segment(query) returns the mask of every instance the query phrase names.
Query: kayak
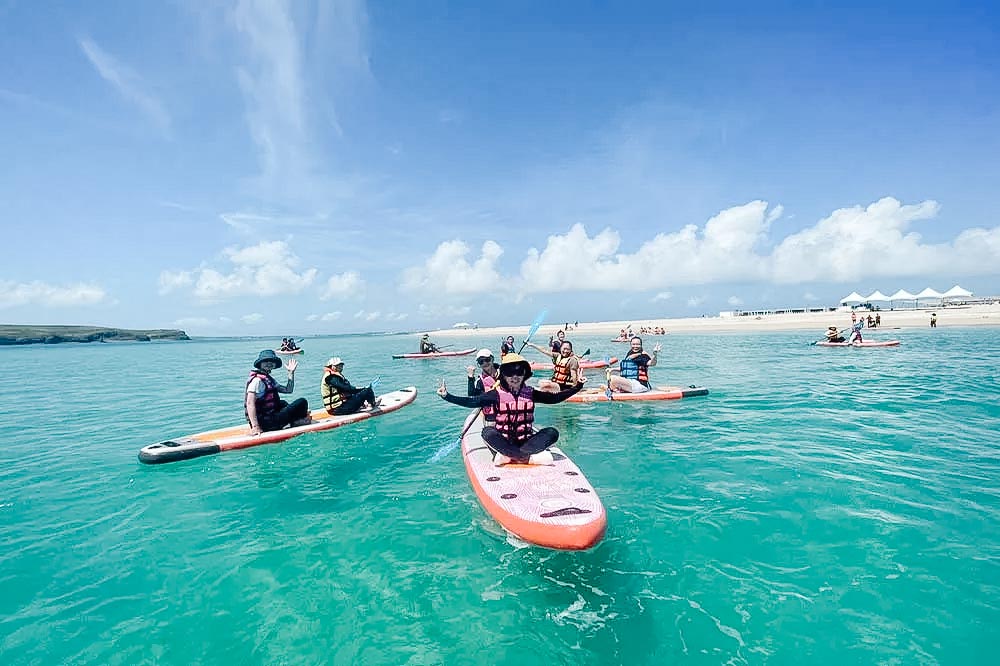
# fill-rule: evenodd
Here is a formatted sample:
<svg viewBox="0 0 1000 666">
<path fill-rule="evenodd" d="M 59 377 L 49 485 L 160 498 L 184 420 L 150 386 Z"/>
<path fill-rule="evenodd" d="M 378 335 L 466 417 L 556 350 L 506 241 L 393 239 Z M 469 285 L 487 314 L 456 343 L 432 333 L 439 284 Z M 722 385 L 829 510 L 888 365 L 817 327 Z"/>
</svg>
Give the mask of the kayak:
<svg viewBox="0 0 1000 666">
<path fill-rule="evenodd" d="M 392 359 L 423 359 L 443 357 L 448 357 L 463 356 L 471 354 L 476 351 L 476 348 L 469 348 L 471 349 L 456 351 L 449 351 L 430 353 L 417 353 L 393 355 Z"/>
<path fill-rule="evenodd" d="M 595 389 L 587 389 L 579 392 L 568 398 L 565 402 L 588 403 L 593 402 L 646 401 L 671 400 L 708 395 L 709 389 L 702 387 L 688 386 L 690 387 L 655 387 L 650 391 L 642 393 L 636 393 L 614 392 L 609 400 L 605 388 Z"/>
<path fill-rule="evenodd" d="M 413 402 L 417 394 L 416 388 L 412 386 L 378 396 L 381 405 L 374 409 L 366 409 L 354 414 L 333 417 L 323 409 L 313 410 L 311 414 L 313 422 L 307 425 L 266 432 L 258 436 L 252 436 L 248 424 L 204 432 L 148 445 L 140 449 L 138 456 L 141 462 L 149 464 L 167 463 L 209 455 L 225 451 L 281 442 L 302 434 L 332 429 L 395 411 Z"/>
<path fill-rule="evenodd" d="M 864 341 L 855 343 L 847 342 L 843 342 L 839 343 L 822 341 L 816 343 L 816 346 L 829 347 L 860 347 L 864 348 L 885 347 L 892 347 L 901 345 L 899 340 L 890 340 L 888 341 Z"/>
<path fill-rule="evenodd" d="M 487 512 L 509 532 L 523 541 L 555 550 L 584 550 L 596 545 L 604 536 L 607 522 L 605 509 L 596 492 L 576 465 L 556 445 L 549 448 L 553 458 L 553 464 L 508 464 L 498 467 L 493 464 L 493 455 L 480 434 L 485 424 L 480 410 L 476 410 L 465 420 L 466 432 L 462 439 L 462 452 L 470 482 L 480 502 Z"/>
<path fill-rule="evenodd" d="M 276 354 L 288 355 L 301 354 L 305 352 L 300 348 L 295 350 L 274 350 Z"/>
<path fill-rule="evenodd" d="M 582 369 L 588 369 L 603 368 L 611 364 L 617 363 L 619 359 L 613 356 L 609 361 L 599 360 L 580 361 L 578 366 Z M 530 365 L 531 369 L 536 370 L 550 370 L 554 367 L 552 363 L 538 362 L 532 362 Z"/>
</svg>

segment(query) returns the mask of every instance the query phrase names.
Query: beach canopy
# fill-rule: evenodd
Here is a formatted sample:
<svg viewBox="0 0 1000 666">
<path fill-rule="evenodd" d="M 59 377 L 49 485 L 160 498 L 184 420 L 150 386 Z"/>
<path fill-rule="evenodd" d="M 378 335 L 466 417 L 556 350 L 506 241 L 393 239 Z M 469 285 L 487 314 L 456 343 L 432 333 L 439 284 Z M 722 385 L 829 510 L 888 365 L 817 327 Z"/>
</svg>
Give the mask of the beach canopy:
<svg viewBox="0 0 1000 666">
<path fill-rule="evenodd" d="M 913 300 L 917 299 L 917 295 L 911 293 L 903 289 L 902 288 L 889 297 L 889 301 L 904 300 Z"/>
<path fill-rule="evenodd" d="M 962 288 L 958 285 L 956 285 L 943 294 L 943 298 L 947 299 L 952 298 L 968 298 L 972 296 L 972 293 Z"/>
<path fill-rule="evenodd" d="M 919 299 L 941 299 L 944 295 L 929 287 L 921 291 L 916 297 Z"/>
<path fill-rule="evenodd" d="M 877 290 L 871 294 L 864 298 L 866 302 L 878 301 L 881 302 L 889 301 L 890 300 L 889 296 L 884 295 L 881 291 Z"/>
<path fill-rule="evenodd" d="M 855 291 L 849 295 L 841 299 L 840 302 L 842 304 L 846 304 L 859 303 L 864 302 L 865 299 Z"/>
</svg>

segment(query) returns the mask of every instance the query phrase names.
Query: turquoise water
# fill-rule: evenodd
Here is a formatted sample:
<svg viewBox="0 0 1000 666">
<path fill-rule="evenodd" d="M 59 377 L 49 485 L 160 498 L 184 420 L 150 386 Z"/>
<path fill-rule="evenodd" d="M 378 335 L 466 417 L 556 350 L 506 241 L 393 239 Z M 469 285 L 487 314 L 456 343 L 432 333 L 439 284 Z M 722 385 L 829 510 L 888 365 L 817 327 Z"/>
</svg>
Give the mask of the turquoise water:
<svg viewBox="0 0 1000 666">
<path fill-rule="evenodd" d="M 540 406 L 537 420 L 560 428 L 562 445 L 597 488 L 608 510 L 609 530 L 602 544 L 587 553 L 555 553 L 510 542 L 477 503 L 457 452 L 432 465 L 432 454 L 455 439 L 466 412 L 432 394 L 442 376 L 456 393 L 464 390 L 464 359 L 392 362 L 389 354 L 410 351 L 416 337 L 337 337 L 306 340 L 296 394 L 317 403 L 320 366 L 330 354 L 345 357 L 347 377 L 360 384 L 381 373 L 383 392 L 414 383 L 422 393 L 413 405 L 384 417 L 279 444 L 160 466 L 141 465 L 135 452 L 148 442 L 239 422 L 243 381 L 261 342 L 215 339 L 180 343 L 36 346 L 0 349 L 8 380 L 0 386 L 0 664 L 59 664 L 947 664 L 987 663 L 1000 638 L 1000 329 L 879 331 L 904 340 L 900 348 L 861 350 L 812 348 L 809 334 L 669 335 L 653 382 L 707 385 L 709 397 L 659 403 Z M 577 338 L 596 357 L 621 350 L 603 338 Z M 495 345 L 495 340 L 471 336 L 458 346 Z"/>
</svg>

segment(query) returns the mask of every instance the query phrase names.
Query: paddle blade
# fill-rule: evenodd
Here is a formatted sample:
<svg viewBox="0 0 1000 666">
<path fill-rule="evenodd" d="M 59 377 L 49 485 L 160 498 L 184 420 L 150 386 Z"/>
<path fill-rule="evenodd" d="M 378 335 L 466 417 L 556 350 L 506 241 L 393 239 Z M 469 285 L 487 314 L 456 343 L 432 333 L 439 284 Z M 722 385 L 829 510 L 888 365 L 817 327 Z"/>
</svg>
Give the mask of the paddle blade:
<svg viewBox="0 0 1000 666">
<path fill-rule="evenodd" d="M 460 436 L 458 439 L 442 447 L 430 458 L 429 462 L 434 463 L 438 462 L 449 455 L 453 451 L 461 444 L 462 439 Z"/>
<path fill-rule="evenodd" d="M 378 375 L 371 381 L 369 386 L 373 389 L 379 384 L 381 380 L 381 376 L 379 375 Z"/>
<path fill-rule="evenodd" d="M 525 341 L 522 345 L 518 353 L 523 350 L 525 345 L 537 331 L 544 321 L 547 315 L 547 309 L 543 309 L 533 322 L 525 339 Z"/>
</svg>

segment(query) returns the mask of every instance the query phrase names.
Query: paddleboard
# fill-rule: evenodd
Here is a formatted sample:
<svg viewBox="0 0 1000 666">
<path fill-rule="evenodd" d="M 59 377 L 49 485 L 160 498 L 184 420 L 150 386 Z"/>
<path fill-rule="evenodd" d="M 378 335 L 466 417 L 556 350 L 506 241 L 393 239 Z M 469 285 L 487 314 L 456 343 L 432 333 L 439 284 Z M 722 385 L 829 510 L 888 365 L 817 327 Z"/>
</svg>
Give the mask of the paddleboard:
<svg viewBox="0 0 1000 666">
<path fill-rule="evenodd" d="M 443 357 L 448 357 L 463 356 L 471 354 L 476 351 L 476 348 L 469 348 L 471 349 L 456 351 L 447 351 L 423 354 L 419 353 L 392 355 L 392 359 L 425 359 Z"/>
<path fill-rule="evenodd" d="M 477 410 L 465 420 L 466 433 L 462 439 L 462 451 L 468 476 L 479 501 L 488 513 L 509 532 L 525 542 L 556 550 L 582 550 L 594 547 L 603 537 L 606 530 L 606 512 L 595 490 L 577 467 L 562 450 L 555 446 L 549 448 L 554 460 L 552 465 L 509 464 L 498 467 L 493 464 L 493 454 L 481 436 L 484 425 L 482 414 Z"/>
<path fill-rule="evenodd" d="M 379 407 L 344 416 L 332 416 L 323 409 L 314 410 L 311 414 L 313 422 L 307 425 L 262 433 L 258 436 L 252 436 L 248 424 L 204 432 L 151 444 L 140 449 L 138 456 L 141 463 L 156 464 L 185 460 L 226 451 L 282 442 L 301 434 L 331 429 L 371 418 L 395 411 L 413 402 L 417 394 L 416 387 L 409 387 L 377 396 L 381 403 Z"/>
<path fill-rule="evenodd" d="M 301 354 L 305 351 L 300 348 L 295 350 L 274 350 L 276 354 L 288 355 Z"/>
<path fill-rule="evenodd" d="M 599 360 L 581 360 L 578 366 L 582 369 L 588 369 L 603 368 L 611 364 L 617 363 L 619 359 L 613 356 L 609 361 Z M 551 370 L 555 366 L 551 363 L 539 362 L 531 362 L 530 367 L 534 370 Z"/>
<path fill-rule="evenodd" d="M 886 347 L 892 347 L 901 345 L 899 340 L 890 340 L 888 341 L 865 341 L 852 343 L 848 342 L 837 343 L 824 341 L 816 343 L 816 346 L 829 347 L 859 347 L 863 348 Z"/>
<path fill-rule="evenodd" d="M 643 393 L 612 392 L 612 398 L 608 398 L 605 388 L 586 389 L 575 394 L 564 402 L 587 403 L 593 402 L 644 401 L 671 400 L 708 395 L 709 389 L 702 387 L 672 387 L 662 386 Z"/>
</svg>

